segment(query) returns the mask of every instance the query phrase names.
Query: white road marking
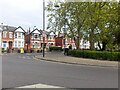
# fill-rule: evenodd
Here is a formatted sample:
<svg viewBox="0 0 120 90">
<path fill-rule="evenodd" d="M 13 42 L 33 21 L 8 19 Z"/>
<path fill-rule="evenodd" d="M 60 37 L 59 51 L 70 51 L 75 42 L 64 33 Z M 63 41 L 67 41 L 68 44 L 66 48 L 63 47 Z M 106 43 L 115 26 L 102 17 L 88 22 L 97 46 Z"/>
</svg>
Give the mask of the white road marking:
<svg viewBox="0 0 120 90">
<path fill-rule="evenodd" d="M 26 86 L 16 87 L 17 88 L 65 88 L 63 87 L 55 86 L 51 85 L 41 84 L 33 84 L 35 85 L 30 85 Z"/>
</svg>

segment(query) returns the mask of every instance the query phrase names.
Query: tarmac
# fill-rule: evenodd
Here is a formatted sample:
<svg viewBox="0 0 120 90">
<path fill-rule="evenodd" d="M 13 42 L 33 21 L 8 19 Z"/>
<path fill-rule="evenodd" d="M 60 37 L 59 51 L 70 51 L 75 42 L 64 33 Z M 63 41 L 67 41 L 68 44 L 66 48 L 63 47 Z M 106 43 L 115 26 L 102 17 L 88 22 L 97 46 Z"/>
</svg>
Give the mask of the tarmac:
<svg viewBox="0 0 120 90">
<path fill-rule="evenodd" d="M 70 64 L 83 65 L 95 66 L 106 67 L 113 67 L 118 68 L 119 64 L 118 66 L 118 61 L 114 61 L 102 60 L 92 59 L 84 58 L 80 58 L 68 56 L 64 55 L 63 52 L 51 51 L 53 52 L 49 52 L 45 53 L 45 57 L 42 57 L 42 55 L 39 55 L 35 56 L 35 59 L 40 60 L 48 61 L 62 63 Z"/>
</svg>

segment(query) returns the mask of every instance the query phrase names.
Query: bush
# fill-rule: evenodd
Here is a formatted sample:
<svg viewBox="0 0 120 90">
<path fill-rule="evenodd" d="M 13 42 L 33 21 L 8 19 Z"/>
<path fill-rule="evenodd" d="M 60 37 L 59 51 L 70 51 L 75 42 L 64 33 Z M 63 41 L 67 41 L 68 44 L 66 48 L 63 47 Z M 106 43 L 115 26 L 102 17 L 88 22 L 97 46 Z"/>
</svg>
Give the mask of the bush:
<svg viewBox="0 0 120 90">
<path fill-rule="evenodd" d="M 69 49 L 72 49 L 72 45 L 71 46 L 70 44 Z"/>
<path fill-rule="evenodd" d="M 50 47 L 49 46 L 49 51 L 53 51 L 51 50 L 58 51 L 62 51 L 62 47 L 54 46 Z"/>
<path fill-rule="evenodd" d="M 3 47 L 2 49 L 2 53 L 5 51 Z"/>
<path fill-rule="evenodd" d="M 101 51 L 97 51 L 83 50 L 69 50 L 68 55 L 76 57 L 89 58 L 96 59 L 105 60 L 116 61 L 120 61 L 120 52 L 115 52 Z"/>
</svg>

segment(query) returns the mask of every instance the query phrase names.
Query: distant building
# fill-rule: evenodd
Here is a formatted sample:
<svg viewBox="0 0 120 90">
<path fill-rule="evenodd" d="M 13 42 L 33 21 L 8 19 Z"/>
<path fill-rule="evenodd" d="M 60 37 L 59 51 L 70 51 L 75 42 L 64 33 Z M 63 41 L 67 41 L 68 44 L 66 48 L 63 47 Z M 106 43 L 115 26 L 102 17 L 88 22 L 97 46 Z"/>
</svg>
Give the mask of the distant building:
<svg viewBox="0 0 120 90">
<path fill-rule="evenodd" d="M 74 39 L 73 39 L 69 37 L 68 38 L 66 34 L 64 38 L 64 33 L 60 33 L 60 31 L 57 35 L 52 31 L 50 31 L 50 32 L 37 29 L 37 28 L 31 31 L 30 30 L 30 29 L 26 32 L 21 26 L 17 27 L 18 28 L 11 26 L 3 25 L 1 26 L 0 24 L 0 43 L 1 47 L 7 50 L 8 49 L 12 50 L 12 49 L 16 50 L 15 49 L 19 50 L 17 49 L 24 48 L 26 50 L 36 49 L 40 49 L 43 48 L 43 43 L 45 44 L 46 48 L 49 48 L 51 46 L 61 46 L 62 48 L 66 48 L 71 45 L 72 47 L 72 49 L 76 49 L 76 47 Z M 90 49 L 90 42 L 87 40 L 81 39 L 80 42 L 80 47 L 78 48 L 83 49 Z M 95 43 L 95 48 L 98 49 L 99 49 L 98 45 L 99 44 Z"/>
<path fill-rule="evenodd" d="M 33 30 L 30 34 L 31 35 L 30 40 L 30 44 L 31 46 L 29 47 L 34 48 L 41 48 L 41 46 L 42 40 L 41 42 L 42 38 L 42 31 L 37 29 L 37 28 Z"/>
<path fill-rule="evenodd" d="M 35 30 L 34 28 L 34 30 L 30 32 L 30 30 L 27 32 L 25 38 L 26 38 L 25 41 L 25 48 L 30 49 L 28 50 L 33 49 L 41 49 L 43 44 L 43 31 L 36 28 Z M 45 30 L 46 35 L 45 33 L 45 39 L 44 37 L 45 41 L 45 43 L 44 41 L 46 47 L 48 43 L 48 38 L 47 33 Z"/>
<path fill-rule="evenodd" d="M 48 46 L 55 46 L 55 35 L 49 35 L 48 38 Z"/>
<path fill-rule="evenodd" d="M 90 42 L 87 40 L 81 39 L 80 42 L 80 49 L 90 49 Z"/>
<path fill-rule="evenodd" d="M 55 46 L 55 40 L 56 34 L 52 31 L 48 32 L 47 33 L 47 43 L 48 41 L 47 45 L 48 49 L 50 46 Z"/>
<path fill-rule="evenodd" d="M 26 33 L 24 29 L 20 26 L 14 30 L 14 43 L 13 48 L 16 49 L 24 48 L 25 42 L 25 33 Z"/>
<path fill-rule="evenodd" d="M 14 29 L 15 31 L 16 27 L 9 26 L 5 26 L 3 25 L 2 38 L 2 48 L 6 49 L 7 51 L 7 48 L 11 50 L 13 48 L 14 36 Z"/>
</svg>

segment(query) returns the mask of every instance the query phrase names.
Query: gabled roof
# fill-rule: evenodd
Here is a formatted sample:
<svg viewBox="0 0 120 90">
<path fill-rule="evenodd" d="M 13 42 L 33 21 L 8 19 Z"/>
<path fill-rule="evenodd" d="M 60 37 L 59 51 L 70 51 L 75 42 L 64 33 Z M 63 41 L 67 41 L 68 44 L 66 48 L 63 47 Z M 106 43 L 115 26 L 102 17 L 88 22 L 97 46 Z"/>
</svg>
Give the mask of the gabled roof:
<svg viewBox="0 0 120 90">
<path fill-rule="evenodd" d="M 36 30 L 41 34 L 42 34 L 42 30 L 40 30 L 36 28 L 37 29 L 35 29 L 31 32 L 29 33 L 31 34 L 35 32 Z"/>
<path fill-rule="evenodd" d="M 20 26 L 18 27 L 15 29 L 14 28 L 14 32 L 18 29 L 20 28 L 21 29 L 25 32 L 27 32 Z"/>
<path fill-rule="evenodd" d="M 3 29 L 2 27 L 3 31 L 7 31 L 14 32 L 14 30 L 17 28 L 12 26 L 3 25 Z"/>
<path fill-rule="evenodd" d="M 44 32 L 46 33 L 44 34 L 49 35 L 49 32 L 47 31 Z M 41 30 L 41 33 L 43 33 L 43 30 Z"/>
</svg>

